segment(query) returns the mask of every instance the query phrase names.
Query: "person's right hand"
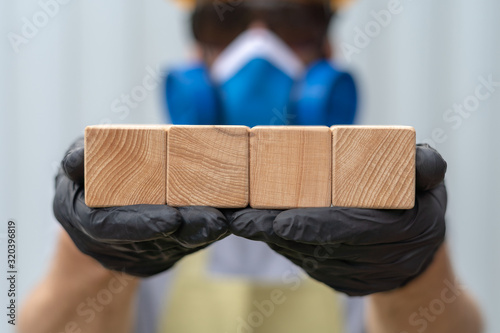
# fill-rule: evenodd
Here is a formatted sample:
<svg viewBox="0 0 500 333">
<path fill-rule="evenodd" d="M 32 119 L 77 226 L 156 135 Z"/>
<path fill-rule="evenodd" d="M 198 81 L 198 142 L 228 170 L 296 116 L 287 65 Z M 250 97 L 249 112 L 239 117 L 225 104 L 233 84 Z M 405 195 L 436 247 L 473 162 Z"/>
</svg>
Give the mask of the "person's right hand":
<svg viewBox="0 0 500 333">
<path fill-rule="evenodd" d="M 339 291 L 352 296 L 362 296 L 396 289 L 405 285 L 419 276 L 429 267 L 445 239 L 445 214 L 447 206 L 447 192 L 443 181 L 447 167 L 446 162 L 437 151 L 427 145 L 418 145 L 416 149 L 416 196 L 414 209 L 369 209 L 334 207 L 273 210 L 246 209 L 238 211 L 231 217 L 230 229 L 235 235 L 252 240 L 265 242 L 269 247 L 302 268 L 313 278 Z"/>
<path fill-rule="evenodd" d="M 229 235 L 228 224 L 224 215 L 217 209 L 206 207 L 193 207 L 175 208 L 165 205 L 140 205 L 92 209 L 85 204 L 84 191 L 84 144 L 82 138 L 71 146 L 62 162 L 60 170 L 56 178 L 56 190 L 53 206 L 55 216 L 64 228 L 80 251 L 92 257 L 109 269 L 123 272 L 137 277 L 147 277 L 169 269 L 184 256 L 197 251 Z"/>
</svg>

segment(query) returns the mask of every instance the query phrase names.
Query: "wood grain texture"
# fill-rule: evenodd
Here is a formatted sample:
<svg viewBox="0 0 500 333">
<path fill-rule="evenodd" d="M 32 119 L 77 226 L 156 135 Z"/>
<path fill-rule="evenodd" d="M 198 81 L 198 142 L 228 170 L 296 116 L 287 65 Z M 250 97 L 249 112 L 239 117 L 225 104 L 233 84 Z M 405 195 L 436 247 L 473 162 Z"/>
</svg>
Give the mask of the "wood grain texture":
<svg viewBox="0 0 500 333">
<path fill-rule="evenodd" d="M 327 127 L 315 126 L 307 127 L 281 126 L 271 126 L 267 127 L 254 127 L 250 133 L 250 204 L 253 208 L 264 209 L 268 208 L 283 209 L 307 207 L 329 207 L 331 203 L 331 130 Z"/>
<path fill-rule="evenodd" d="M 333 142 L 332 157 L 332 202 L 334 206 L 383 209 L 412 209 L 415 202 L 415 131 L 412 127 L 396 126 L 333 126 L 332 131 Z"/>
<path fill-rule="evenodd" d="M 165 204 L 166 151 L 167 133 L 168 126 L 110 125 L 98 125 L 85 128 L 85 196 L 86 204 L 91 207 L 106 207 L 142 204 Z"/>
<path fill-rule="evenodd" d="M 167 203 L 172 206 L 208 206 L 222 208 L 242 208 L 247 206 L 249 190 L 248 181 L 249 156 L 248 149 L 249 142 L 248 127 L 240 126 L 174 126 L 169 130 L 168 145 L 167 192 Z"/>
</svg>

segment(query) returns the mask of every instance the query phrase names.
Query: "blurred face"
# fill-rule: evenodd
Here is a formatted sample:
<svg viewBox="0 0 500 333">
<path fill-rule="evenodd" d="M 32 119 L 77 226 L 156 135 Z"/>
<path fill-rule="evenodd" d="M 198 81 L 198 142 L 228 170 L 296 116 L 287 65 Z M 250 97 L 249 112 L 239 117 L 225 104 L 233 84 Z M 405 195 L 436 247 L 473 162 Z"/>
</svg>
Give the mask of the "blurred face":
<svg viewBox="0 0 500 333">
<path fill-rule="evenodd" d="M 202 58 L 209 67 L 218 56 L 235 38 L 248 29 L 259 28 L 265 28 L 270 30 L 283 40 L 294 52 L 305 65 L 317 60 L 331 57 L 327 35 L 328 27 L 332 13 L 328 5 L 321 1 L 257 0 L 245 0 L 247 1 L 220 3 L 217 7 L 210 1 L 205 4 L 198 5 L 192 16 L 192 25 L 194 37 L 197 41 Z"/>
</svg>

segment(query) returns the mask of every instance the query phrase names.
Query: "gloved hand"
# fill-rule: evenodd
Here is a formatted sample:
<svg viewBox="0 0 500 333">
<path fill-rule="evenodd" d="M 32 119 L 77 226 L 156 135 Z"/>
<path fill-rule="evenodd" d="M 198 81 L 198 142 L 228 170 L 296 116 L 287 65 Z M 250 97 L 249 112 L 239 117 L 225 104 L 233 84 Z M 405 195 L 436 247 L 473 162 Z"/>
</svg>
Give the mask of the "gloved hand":
<svg viewBox="0 0 500 333">
<path fill-rule="evenodd" d="M 230 229 L 236 235 L 250 239 L 265 242 L 273 249 L 304 269 L 311 277 L 337 290 L 352 296 L 360 296 L 395 289 L 404 285 L 419 275 L 430 265 L 437 250 L 445 239 L 445 214 L 447 202 L 447 194 L 443 181 L 446 170 L 446 163 L 437 151 L 426 145 L 418 145 L 416 158 L 417 180 L 416 206 L 410 210 L 374 210 L 370 209 L 328 208 L 294 209 L 285 211 L 248 209 L 235 212 L 231 218 Z"/>
<path fill-rule="evenodd" d="M 218 209 L 202 207 L 187 207 L 178 209 L 165 205 L 141 205 L 95 209 L 87 207 L 84 200 L 84 144 L 82 139 L 73 144 L 62 161 L 61 169 L 56 178 L 56 190 L 53 206 L 55 216 L 81 251 L 99 261 L 104 267 L 140 277 L 147 277 L 166 270 L 171 267 L 184 256 L 197 251 L 229 235 L 227 219 Z"/>
</svg>

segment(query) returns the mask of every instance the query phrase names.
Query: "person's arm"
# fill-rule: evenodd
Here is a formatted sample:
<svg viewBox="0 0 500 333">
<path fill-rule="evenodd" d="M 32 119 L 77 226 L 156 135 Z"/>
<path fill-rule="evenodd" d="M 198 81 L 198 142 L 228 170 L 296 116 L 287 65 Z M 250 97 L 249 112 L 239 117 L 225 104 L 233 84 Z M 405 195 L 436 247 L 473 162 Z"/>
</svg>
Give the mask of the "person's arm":
<svg viewBox="0 0 500 333">
<path fill-rule="evenodd" d="M 97 333 L 131 333 L 134 318 L 133 311 L 133 302 L 139 280 L 124 274 L 110 271 L 104 268 L 95 260 L 83 254 L 78 250 L 65 232 L 61 232 L 54 259 L 47 275 L 26 300 L 21 310 L 18 328 L 18 333 L 43 333 L 64 332 Z"/>
<path fill-rule="evenodd" d="M 366 323 L 368 333 L 398 333 L 402 332 L 451 333 L 478 333 L 483 332 L 483 322 L 477 305 L 471 296 L 458 282 L 450 262 L 447 246 L 443 244 L 430 267 L 420 276 L 404 287 L 393 291 L 375 294 L 368 297 L 368 305 Z"/>
</svg>

